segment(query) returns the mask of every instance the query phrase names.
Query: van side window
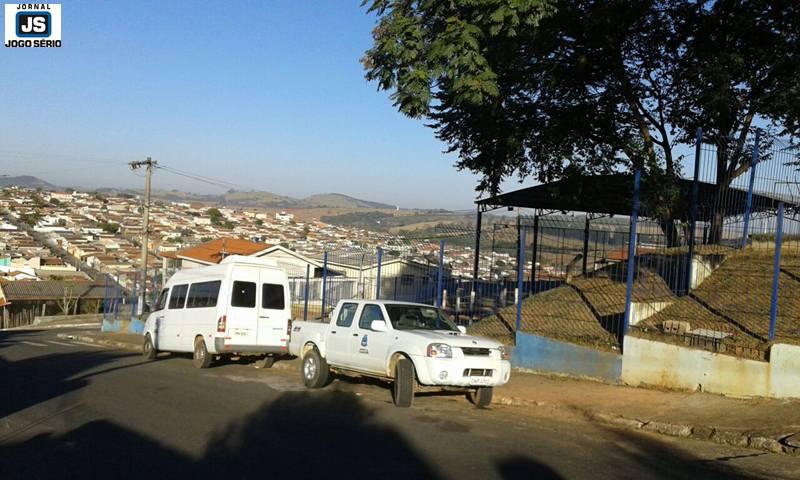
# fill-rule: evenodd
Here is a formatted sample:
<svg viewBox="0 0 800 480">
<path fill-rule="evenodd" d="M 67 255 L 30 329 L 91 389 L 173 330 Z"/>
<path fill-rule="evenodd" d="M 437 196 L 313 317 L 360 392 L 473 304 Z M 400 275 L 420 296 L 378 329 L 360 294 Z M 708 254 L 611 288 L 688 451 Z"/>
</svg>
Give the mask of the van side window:
<svg viewBox="0 0 800 480">
<path fill-rule="evenodd" d="M 221 284 L 221 281 L 212 281 L 195 283 L 190 286 L 187 302 L 187 308 L 200 308 L 216 306 Z"/>
<path fill-rule="evenodd" d="M 285 306 L 284 289 L 283 285 L 264 283 L 262 286 L 262 308 L 267 309 L 283 310 Z"/>
<path fill-rule="evenodd" d="M 359 328 L 364 329 L 371 329 L 371 325 L 372 321 L 379 320 L 385 321 L 382 311 L 379 305 L 369 304 L 370 305 L 365 305 L 360 316 L 359 321 Z"/>
<path fill-rule="evenodd" d="M 231 298 L 231 306 L 236 307 L 255 308 L 256 304 L 256 284 L 252 282 L 234 281 Z"/>
<path fill-rule="evenodd" d="M 169 290 L 170 289 L 166 288 L 160 292 L 155 309 L 157 311 L 163 310 L 166 306 L 167 297 L 168 297 Z"/>
<path fill-rule="evenodd" d="M 339 314 L 336 321 L 336 325 L 342 327 L 350 327 L 356 312 L 358 305 L 354 303 L 346 303 L 342 305 Z"/>
<path fill-rule="evenodd" d="M 169 309 L 180 309 L 184 307 L 185 302 L 187 295 L 188 288 L 188 284 L 181 285 L 176 285 L 172 287 L 172 292 L 169 301 Z"/>
</svg>

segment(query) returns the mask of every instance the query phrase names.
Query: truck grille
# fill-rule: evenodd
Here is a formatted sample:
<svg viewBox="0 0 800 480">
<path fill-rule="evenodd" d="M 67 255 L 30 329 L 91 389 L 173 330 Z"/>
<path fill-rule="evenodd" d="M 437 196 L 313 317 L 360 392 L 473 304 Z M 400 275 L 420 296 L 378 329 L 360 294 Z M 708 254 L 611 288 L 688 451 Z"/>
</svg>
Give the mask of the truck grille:
<svg viewBox="0 0 800 480">
<path fill-rule="evenodd" d="M 465 356 L 490 356 L 491 351 L 487 348 L 460 347 L 462 351 Z"/>
<path fill-rule="evenodd" d="M 492 377 L 493 373 L 493 369 L 471 369 L 467 368 L 469 369 L 464 369 L 463 376 L 466 377 Z"/>
</svg>

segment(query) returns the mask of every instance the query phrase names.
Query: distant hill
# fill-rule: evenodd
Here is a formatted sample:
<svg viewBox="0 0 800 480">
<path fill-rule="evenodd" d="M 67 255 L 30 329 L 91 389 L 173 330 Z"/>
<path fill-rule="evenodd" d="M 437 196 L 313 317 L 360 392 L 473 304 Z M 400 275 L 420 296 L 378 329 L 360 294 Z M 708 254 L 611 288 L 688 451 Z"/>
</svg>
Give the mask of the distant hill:
<svg viewBox="0 0 800 480">
<path fill-rule="evenodd" d="M 24 175 L 22 176 L 18 176 L 0 177 L 0 187 L 15 186 L 33 188 L 51 189 L 51 190 L 59 188 L 37 177 L 33 176 Z"/>
<path fill-rule="evenodd" d="M 154 191 L 153 196 L 162 200 L 185 202 L 199 202 L 220 204 L 235 207 L 266 208 L 294 208 L 298 209 L 309 208 L 345 208 L 360 209 L 364 208 L 373 209 L 395 209 L 395 206 L 387 204 L 359 199 L 338 193 L 318 194 L 299 199 L 263 191 L 230 191 L 224 194 L 216 195 L 201 195 L 176 191 Z"/>
<path fill-rule="evenodd" d="M 199 202 L 226 205 L 234 207 L 271 208 L 275 209 L 284 208 L 340 208 L 384 210 L 389 209 L 394 210 L 396 206 L 382 203 L 364 200 L 337 193 L 316 194 L 300 199 L 276 194 L 264 191 L 229 191 L 223 194 L 199 194 L 174 190 L 153 190 L 153 197 L 160 200 L 180 202 Z M 15 176 L 11 177 L 0 177 L 0 188 L 11 185 L 52 190 L 59 190 L 60 188 L 34 176 Z M 111 195 L 118 194 L 141 195 L 143 190 L 132 188 L 101 188 L 94 189 L 95 192 Z"/>
<path fill-rule="evenodd" d="M 330 193 L 326 194 L 318 194 L 307 197 L 300 201 L 301 205 L 308 208 L 359 208 L 382 209 L 392 209 L 396 208 L 395 206 L 381 203 L 363 200 L 351 197 L 346 195 L 335 193 Z"/>
</svg>

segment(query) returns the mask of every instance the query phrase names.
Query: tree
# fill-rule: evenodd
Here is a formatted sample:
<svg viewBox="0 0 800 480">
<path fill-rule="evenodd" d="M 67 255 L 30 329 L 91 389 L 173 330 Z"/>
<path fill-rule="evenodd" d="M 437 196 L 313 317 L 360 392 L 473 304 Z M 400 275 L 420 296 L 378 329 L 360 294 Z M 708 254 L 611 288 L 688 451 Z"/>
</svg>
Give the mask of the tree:
<svg viewBox="0 0 800 480">
<path fill-rule="evenodd" d="M 211 224 L 217 226 L 222 225 L 223 221 L 223 216 L 221 212 L 216 208 L 210 208 L 205 212 L 210 216 Z"/>
<path fill-rule="evenodd" d="M 63 315 L 68 315 L 76 309 L 76 305 L 78 301 L 78 296 L 75 291 L 74 287 L 70 285 L 65 285 L 63 289 L 63 293 L 62 297 L 58 301 L 58 305 L 61 310 Z"/>
<path fill-rule="evenodd" d="M 110 222 L 101 222 L 99 226 L 103 231 L 107 233 L 114 234 L 118 233 L 120 229 L 120 225 L 116 223 Z"/>
<path fill-rule="evenodd" d="M 797 136 L 800 131 L 800 106 L 793 97 L 800 87 L 798 44 L 800 17 L 797 4 L 785 1 L 616 1 L 483 0 L 451 2 L 396 0 L 373 0 L 367 8 L 378 17 L 373 46 L 363 59 L 367 78 L 378 82 L 378 89 L 389 90 L 397 110 L 409 116 L 426 119 L 450 151 L 458 154 L 457 168 L 481 175 L 476 191 L 497 194 L 502 181 L 511 175 L 545 182 L 571 175 L 614 172 L 638 166 L 654 177 L 652 201 L 666 228 L 681 208 L 669 200 L 676 199 L 681 162 L 675 155 L 677 145 L 692 143 L 697 127 L 703 127 L 706 138 L 718 145 L 718 183 L 723 190 L 749 167 L 746 152 L 754 121 L 772 124 L 783 134 Z M 712 237 L 722 235 L 718 227 Z"/>
</svg>

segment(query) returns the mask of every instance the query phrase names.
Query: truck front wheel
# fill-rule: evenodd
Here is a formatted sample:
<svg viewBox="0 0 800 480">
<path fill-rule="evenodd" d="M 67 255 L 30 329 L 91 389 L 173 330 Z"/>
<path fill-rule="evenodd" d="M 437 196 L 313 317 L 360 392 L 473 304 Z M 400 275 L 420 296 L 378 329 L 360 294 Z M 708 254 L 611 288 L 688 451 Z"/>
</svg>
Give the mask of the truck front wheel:
<svg viewBox="0 0 800 480">
<path fill-rule="evenodd" d="M 475 391 L 471 391 L 467 393 L 468 398 L 476 407 L 481 408 L 486 408 L 491 404 L 493 395 L 493 387 L 478 387 Z"/>
<path fill-rule="evenodd" d="M 393 402 L 395 406 L 404 408 L 411 407 L 414 398 L 415 384 L 416 384 L 414 367 L 412 362 L 406 358 L 400 358 L 396 364 L 395 375 L 393 386 Z"/>
<path fill-rule="evenodd" d="M 327 363 L 316 349 L 312 349 L 307 352 L 303 359 L 301 369 L 301 373 L 304 384 L 307 388 L 322 388 L 327 384 L 329 376 L 329 369 Z"/>
</svg>

